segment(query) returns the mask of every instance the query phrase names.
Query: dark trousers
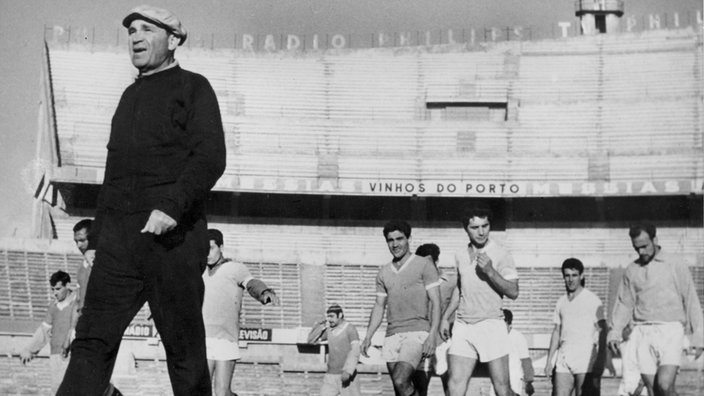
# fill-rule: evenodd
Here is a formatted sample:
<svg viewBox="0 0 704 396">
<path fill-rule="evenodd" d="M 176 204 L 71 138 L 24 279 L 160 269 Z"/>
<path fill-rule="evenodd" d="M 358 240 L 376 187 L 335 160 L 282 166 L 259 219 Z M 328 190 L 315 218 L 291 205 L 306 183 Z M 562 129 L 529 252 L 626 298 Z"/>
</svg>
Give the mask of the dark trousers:
<svg viewBox="0 0 704 396">
<path fill-rule="evenodd" d="M 93 396 L 102 394 L 108 385 L 124 331 L 144 303 L 148 301 L 153 319 L 164 346 L 174 395 L 212 395 L 205 349 L 205 333 L 201 310 L 204 290 L 202 275 L 209 250 L 205 218 L 196 219 L 190 224 L 181 224 L 167 234 L 160 236 L 140 233 L 150 213 L 129 214 L 107 213 L 103 219 L 96 251 L 96 258 L 88 285 L 85 304 L 76 329 L 76 338 L 73 343 L 69 365 L 57 395 L 78 395 Z"/>
</svg>

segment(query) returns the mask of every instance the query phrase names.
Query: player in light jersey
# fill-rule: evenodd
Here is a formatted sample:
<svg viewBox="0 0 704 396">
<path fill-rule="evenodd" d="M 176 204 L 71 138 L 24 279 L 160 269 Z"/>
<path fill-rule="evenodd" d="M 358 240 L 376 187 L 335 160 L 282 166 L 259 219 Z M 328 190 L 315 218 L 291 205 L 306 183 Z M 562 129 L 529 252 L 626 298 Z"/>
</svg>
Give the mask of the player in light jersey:
<svg viewBox="0 0 704 396">
<path fill-rule="evenodd" d="M 207 267 L 202 275 L 205 288 L 203 307 L 203 317 L 205 328 L 207 360 L 214 396 L 231 395 L 231 390 L 233 383 L 233 374 L 237 360 L 241 358 L 238 345 L 239 337 L 240 314 L 245 289 L 255 299 L 263 304 L 279 305 L 279 300 L 275 292 L 262 281 L 253 277 L 245 265 L 231 260 L 223 256 L 223 234 L 218 230 L 209 228 L 208 233 L 210 248 L 207 260 Z"/>
<path fill-rule="evenodd" d="M 605 328 L 604 308 L 601 299 L 592 292 L 584 287 L 584 267 L 581 261 L 575 258 L 568 258 L 563 263 L 561 268 L 567 293 L 558 299 L 554 313 L 553 320 L 555 325 L 551 338 L 545 369 L 545 376 L 552 376 L 555 371 L 553 382 L 553 396 L 569 396 L 574 389 L 576 396 L 585 395 L 598 395 L 600 388 L 600 379 L 597 371 L 594 367 L 598 357 L 599 350 L 598 345 L 601 333 Z"/>
<path fill-rule="evenodd" d="M 635 357 L 643 380 L 650 393 L 656 396 L 675 394 L 676 377 L 681 361 L 684 338 L 686 334 L 691 336 L 691 345 L 687 350 L 698 359 L 704 350 L 704 317 L 691 272 L 682 260 L 665 252 L 658 243 L 655 225 L 645 223 L 632 226 L 629 230 L 632 245 L 639 257 L 627 267 L 618 290 L 611 317 L 611 328 L 608 338 L 609 347 L 615 355 L 619 355 L 619 346 L 624 328 L 631 323 L 633 327 L 629 341 L 635 350 Z"/>
<path fill-rule="evenodd" d="M 462 219 L 463 230 L 469 235 L 469 244 L 458 251 L 455 257 L 458 274 L 458 286 L 453 294 L 452 300 L 441 321 L 441 334 L 446 339 L 450 334 L 450 319 L 457 310 L 449 352 L 449 380 L 450 396 L 464 396 L 476 364 L 480 361 L 487 364 L 492 383 L 498 396 L 509 396 L 513 394 L 510 388 L 508 360 L 509 345 L 507 328 L 503 320 L 502 301 L 504 296 L 513 299 L 517 298 L 519 293 L 518 276 L 512 256 L 501 246 L 490 238 L 490 228 L 491 213 L 487 208 L 470 208 Z"/>
</svg>

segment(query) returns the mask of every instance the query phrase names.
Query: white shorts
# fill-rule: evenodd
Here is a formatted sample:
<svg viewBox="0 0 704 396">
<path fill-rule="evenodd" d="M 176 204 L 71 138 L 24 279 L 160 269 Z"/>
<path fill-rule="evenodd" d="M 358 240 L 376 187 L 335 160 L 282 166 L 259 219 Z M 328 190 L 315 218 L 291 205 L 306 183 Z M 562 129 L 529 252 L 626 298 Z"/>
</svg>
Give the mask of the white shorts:
<svg viewBox="0 0 704 396">
<path fill-rule="evenodd" d="M 206 355 L 208 360 L 224 361 L 237 360 L 241 359 L 238 343 L 223 339 L 206 337 Z"/>
<path fill-rule="evenodd" d="M 429 333 L 425 331 L 414 331 L 412 332 L 405 332 L 399 333 L 386 337 L 383 344 L 382 357 L 386 362 L 406 362 L 410 364 L 415 368 L 420 363 L 422 356 L 422 351 L 423 345 L 427 338 Z"/>
<path fill-rule="evenodd" d="M 682 324 L 678 322 L 666 322 L 664 323 L 648 323 L 642 324 L 636 323 L 630 337 L 629 341 L 635 344 L 635 356 L 641 374 L 648 375 L 655 375 L 659 366 L 664 365 L 669 365 L 680 366 L 683 351 L 684 335 L 684 330 Z"/>
<path fill-rule="evenodd" d="M 509 341 L 507 328 L 505 322 L 500 319 L 487 319 L 473 324 L 467 324 L 459 321 L 455 321 L 451 340 L 451 344 L 448 351 L 449 355 L 455 355 L 469 358 L 477 360 L 481 362 L 489 362 L 509 354 Z"/>
<path fill-rule="evenodd" d="M 585 344 L 573 345 L 561 345 L 557 351 L 555 369 L 557 373 L 567 373 L 573 375 L 591 373 L 597 357 L 597 345 L 586 343 Z"/>
</svg>

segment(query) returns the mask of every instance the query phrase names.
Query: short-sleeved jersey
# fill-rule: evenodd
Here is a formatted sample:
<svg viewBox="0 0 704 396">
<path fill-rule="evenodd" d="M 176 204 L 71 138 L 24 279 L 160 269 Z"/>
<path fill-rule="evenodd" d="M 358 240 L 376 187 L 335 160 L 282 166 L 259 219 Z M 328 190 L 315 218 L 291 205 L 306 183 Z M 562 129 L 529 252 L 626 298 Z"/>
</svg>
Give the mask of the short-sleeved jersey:
<svg viewBox="0 0 704 396">
<path fill-rule="evenodd" d="M 63 344 L 67 339 L 72 328 L 72 320 L 75 313 L 76 307 L 78 300 L 75 293 L 71 293 L 62 301 L 58 303 L 55 299 L 50 305 L 45 318 L 44 323 L 49 326 L 51 330 L 50 345 L 50 354 L 59 354 L 63 353 Z"/>
<path fill-rule="evenodd" d="M 387 297 L 386 305 L 387 325 L 386 336 L 403 332 L 418 331 L 428 331 L 430 327 L 428 290 L 439 285 L 439 276 L 436 267 L 429 258 L 412 255 L 398 270 L 391 261 L 380 268 L 376 280 L 376 295 Z"/>
<path fill-rule="evenodd" d="M 341 325 L 327 331 L 327 338 L 329 351 L 327 369 L 327 373 L 332 374 L 341 374 L 347 360 L 353 344 L 359 343 L 358 331 L 354 325 L 344 320 Z"/>
<path fill-rule="evenodd" d="M 503 319 L 502 305 L 503 296 L 494 290 L 483 274 L 479 275 L 481 270 L 477 268 L 476 258 L 478 253 L 483 252 L 491 258 L 494 269 L 506 280 L 518 280 L 518 274 L 512 256 L 500 245 L 490 239 L 481 251 L 477 251 L 471 246 L 466 246 L 455 253 L 455 261 L 459 277 L 460 295 L 460 303 L 458 307 L 456 319 L 468 324 L 473 324 L 488 319 Z"/>
<path fill-rule="evenodd" d="M 251 274 L 244 264 L 229 260 L 210 269 L 206 268 L 202 276 L 205 287 L 203 306 L 202 310 L 206 333 L 206 337 L 225 339 L 236 343 L 239 338 L 239 318 L 242 305 L 243 293 L 247 284 L 252 278 Z"/>
<path fill-rule="evenodd" d="M 530 357 L 526 338 L 519 330 L 512 329 L 508 334 L 509 340 L 509 372 L 511 389 L 516 393 L 521 394 L 523 393 L 522 379 L 524 376 L 521 360 Z"/>
<path fill-rule="evenodd" d="M 561 326 L 560 337 L 560 345 L 572 345 L 583 344 L 586 342 L 595 344 L 598 342 L 599 330 L 598 322 L 605 319 L 603 305 L 601 299 L 595 294 L 584 287 L 570 302 L 566 294 L 560 297 L 557 302 L 553 317 L 553 322 Z"/>
</svg>

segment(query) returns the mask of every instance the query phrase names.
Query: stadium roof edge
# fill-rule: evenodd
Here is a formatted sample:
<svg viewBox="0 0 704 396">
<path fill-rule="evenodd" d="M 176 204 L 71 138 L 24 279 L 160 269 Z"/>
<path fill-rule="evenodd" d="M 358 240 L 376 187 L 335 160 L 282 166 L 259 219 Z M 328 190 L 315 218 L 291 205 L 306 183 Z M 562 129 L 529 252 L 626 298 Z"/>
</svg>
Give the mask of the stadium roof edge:
<svg viewBox="0 0 704 396">
<path fill-rule="evenodd" d="M 698 36 L 701 41 L 704 36 L 704 31 L 695 29 L 690 26 L 685 28 L 648 30 L 636 32 L 624 32 L 587 36 L 572 36 L 557 38 L 543 38 L 534 40 L 486 41 L 471 43 L 439 44 L 404 46 L 341 48 L 293 50 L 279 49 L 275 51 L 239 49 L 227 47 L 190 47 L 186 46 L 178 49 L 177 52 L 204 53 L 202 54 L 234 53 L 239 55 L 258 56 L 280 56 L 284 54 L 289 54 L 294 57 L 304 55 L 316 54 L 323 55 L 374 52 L 421 53 L 468 52 L 476 52 L 492 50 L 502 51 L 518 46 L 519 48 L 526 43 L 535 43 L 600 40 L 642 38 L 646 37 L 661 38 L 686 38 Z M 67 43 L 45 40 L 45 44 L 50 50 L 57 49 L 75 51 L 127 53 L 124 45 L 92 44 L 77 43 L 73 42 Z"/>
</svg>

